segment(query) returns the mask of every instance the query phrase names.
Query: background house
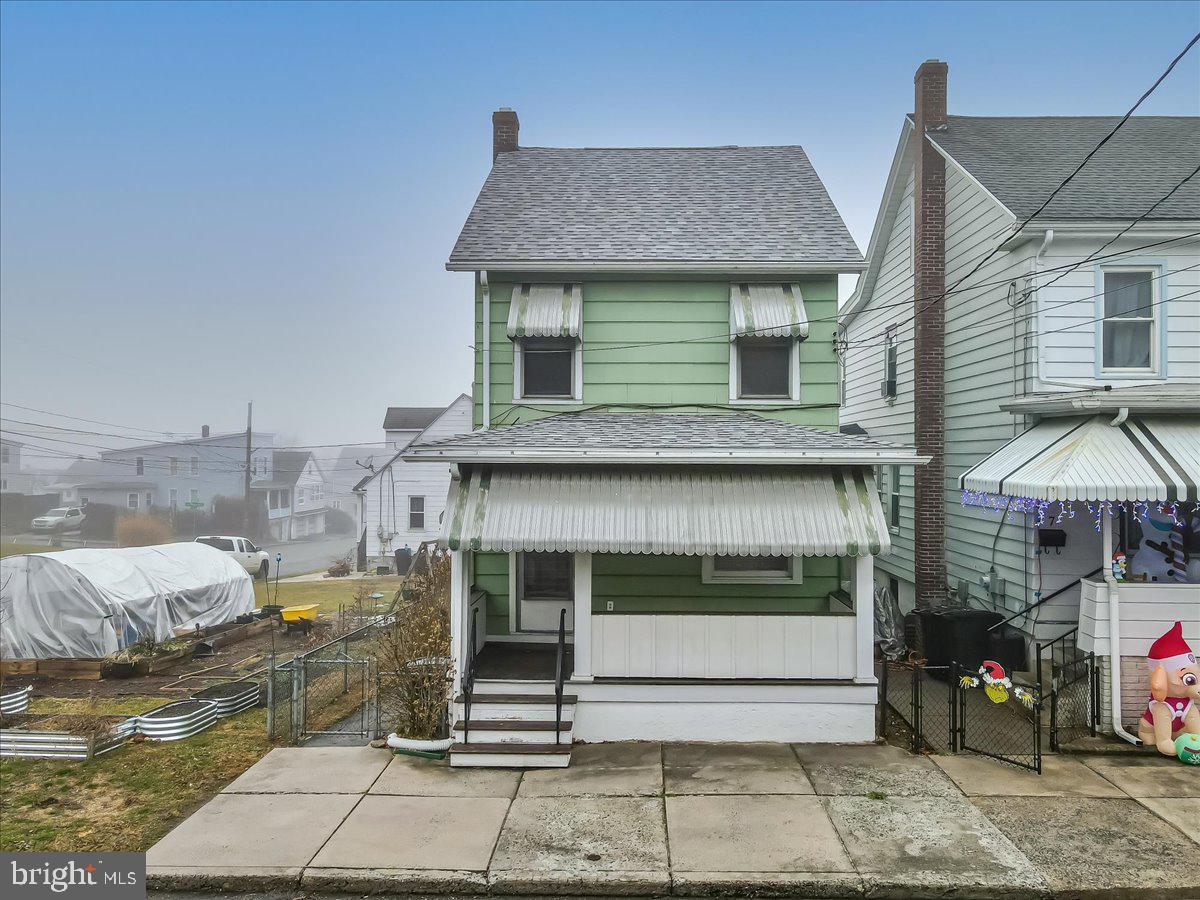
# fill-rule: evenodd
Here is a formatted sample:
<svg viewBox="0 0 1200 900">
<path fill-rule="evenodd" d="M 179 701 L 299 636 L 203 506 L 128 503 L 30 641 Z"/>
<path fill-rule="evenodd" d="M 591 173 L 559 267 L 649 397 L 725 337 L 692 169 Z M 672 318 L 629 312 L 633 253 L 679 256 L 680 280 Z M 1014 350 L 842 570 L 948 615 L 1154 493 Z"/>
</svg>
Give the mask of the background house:
<svg viewBox="0 0 1200 900">
<path fill-rule="evenodd" d="M 844 386 L 841 420 L 884 440 L 911 441 L 934 461 L 915 475 L 885 468 L 879 481 L 896 549 L 878 563 L 875 577 L 898 593 L 903 608 L 941 601 L 950 592 L 975 606 L 1016 616 L 1011 625 L 1044 642 L 1081 626 L 1080 595 L 1110 563 L 1102 534 L 1111 522 L 1092 516 L 1087 501 L 1195 501 L 1200 435 L 1200 200 L 1200 119 L 1193 117 L 1132 117 L 1043 211 L 1038 207 L 1119 122 L 1117 117 L 971 117 L 946 114 L 947 66 L 933 60 L 918 70 L 915 114 L 905 118 L 859 284 L 841 316 L 841 356 Z M 975 491 L 999 499 L 999 506 L 977 505 L 970 472 L 994 454 L 990 482 Z M 1200 606 L 1174 606 L 1171 615 L 1191 617 L 1189 639 L 1200 639 Z M 1044 496 L 1018 470 L 1039 458 Z M 1139 656 L 1160 631 L 1155 624 L 1125 649 Z M 1088 469 L 1074 485 L 1071 463 Z M 1100 430 L 1082 420 L 1105 415 Z"/>
<path fill-rule="evenodd" d="M 405 548 L 415 550 L 421 542 L 436 539 L 441 527 L 441 520 L 450 483 L 449 465 L 443 462 L 404 462 L 399 453 L 416 440 L 433 441 L 469 432 L 471 428 L 471 399 L 464 393 L 446 407 L 434 408 L 393 407 L 388 409 L 384 424 L 389 452 L 374 472 L 365 474 L 354 488 L 359 501 L 360 538 L 366 566 L 393 565 L 395 551 Z"/>
<path fill-rule="evenodd" d="M 0 437 L 0 492 L 25 494 L 29 495 L 46 493 L 48 486 L 58 480 L 59 473 L 42 471 L 40 467 L 25 458 L 25 444 L 18 440 Z"/>
<path fill-rule="evenodd" d="M 275 450 L 271 455 L 268 476 L 252 481 L 251 488 L 266 510 L 267 532 L 272 540 L 286 541 L 323 534 L 326 530 L 326 479 L 312 451 Z"/>
</svg>

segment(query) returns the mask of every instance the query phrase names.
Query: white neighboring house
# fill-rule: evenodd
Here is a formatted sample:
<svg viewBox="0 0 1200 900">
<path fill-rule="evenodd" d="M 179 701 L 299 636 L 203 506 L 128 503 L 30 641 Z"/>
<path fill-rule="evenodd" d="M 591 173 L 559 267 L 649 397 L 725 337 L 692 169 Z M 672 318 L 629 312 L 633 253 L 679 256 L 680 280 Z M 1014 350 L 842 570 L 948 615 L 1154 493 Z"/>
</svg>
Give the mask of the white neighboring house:
<svg viewBox="0 0 1200 900">
<path fill-rule="evenodd" d="M 288 541 L 325 533 L 326 499 L 326 478 L 311 451 L 291 451 L 277 450 L 272 453 L 270 477 L 252 482 L 252 490 L 258 493 L 266 507 L 267 531 L 273 540 Z"/>
<path fill-rule="evenodd" d="M 0 437 L 0 492 L 7 492 L 25 494 L 37 494 L 48 493 L 48 486 L 58 480 L 61 473 L 44 473 L 31 470 L 24 465 L 22 459 L 24 443 L 13 439 Z"/>
<path fill-rule="evenodd" d="M 915 401 L 915 374 L 930 370 L 914 343 L 914 310 L 937 291 L 913 298 L 927 262 L 915 259 L 914 216 L 919 207 L 932 228 L 944 227 L 944 254 L 928 256 L 946 286 L 944 356 L 944 494 L 942 508 L 915 504 L 913 475 L 885 466 L 878 481 L 893 536 L 893 553 L 876 561 L 876 580 L 895 589 L 905 611 L 916 603 L 922 529 L 944 548 L 944 583 L 976 607 L 1001 612 L 1034 643 L 1064 636 L 1100 656 L 1105 677 L 1104 706 L 1110 710 L 1113 663 L 1107 642 L 1110 555 L 1120 549 L 1130 558 L 1129 580 L 1121 584 L 1121 649 L 1126 660 L 1125 719 L 1145 710 L 1144 657 L 1150 643 L 1178 618 L 1193 646 L 1200 645 L 1200 527 L 1195 504 L 1200 471 L 1200 245 L 1200 179 L 1185 180 L 1200 161 L 1200 118 L 1133 117 L 1041 214 L 1019 227 L 1119 120 L 1115 117 L 942 117 L 923 131 L 945 172 L 944 207 L 913 187 L 919 132 L 912 116 L 905 119 L 867 254 L 868 266 L 840 317 L 844 369 L 841 424 L 861 427 L 873 438 L 920 445 L 924 410 Z M 1168 575 L 1155 550 L 1174 541 L 1175 572 Z M 1159 502 L 1178 519 L 1158 512 Z"/>
<path fill-rule="evenodd" d="M 468 433 L 472 430 L 470 396 L 462 394 L 445 408 L 389 408 L 385 423 L 385 433 L 392 453 L 378 470 L 362 478 L 354 489 L 360 500 L 360 539 L 365 546 L 365 555 L 369 567 L 393 564 L 395 551 L 407 548 L 415 550 L 421 542 L 437 540 L 451 479 L 449 467 L 445 462 L 404 462 L 398 454 L 418 437 L 424 443 Z"/>
</svg>

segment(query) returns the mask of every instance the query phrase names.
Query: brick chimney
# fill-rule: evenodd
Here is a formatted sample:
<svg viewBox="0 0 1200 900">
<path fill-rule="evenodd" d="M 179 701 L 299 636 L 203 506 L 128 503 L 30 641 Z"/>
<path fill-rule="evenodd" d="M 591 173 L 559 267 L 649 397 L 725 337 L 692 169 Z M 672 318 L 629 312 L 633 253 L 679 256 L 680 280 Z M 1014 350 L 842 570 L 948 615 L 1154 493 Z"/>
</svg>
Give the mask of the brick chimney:
<svg viewBox="0 0 1200 900">
<path fill-rule="evenodd" d="M 210 435 L 210 425 L 202 425 L 201 436 L 203 438 L 208 438 Z"/>
<path fill-rule="evenodd" d="M 519 121 L 516 111 L 506 107 L 495 111 L 492 115 L 493 135 L 493 161 L 500 153 L 518 150 L 519 128 Z"/>
<path fill-rule="evenodd" d="M 914 428 L 917 453 L 931 457 L 929 464 L 915 467 L 914 477 L 915 529 L 915 591 L 919 609 L 939 605 L 946 599 L 945 506 L 945 298 L 945 165 L 943 157 L 932 147 L 925 134 L 945 126 L 947 115 L 947 63 L 929 59 L 920 66 L 915 74 L 914 259 L 915 334 L 914 339 Z"/>
</svg>

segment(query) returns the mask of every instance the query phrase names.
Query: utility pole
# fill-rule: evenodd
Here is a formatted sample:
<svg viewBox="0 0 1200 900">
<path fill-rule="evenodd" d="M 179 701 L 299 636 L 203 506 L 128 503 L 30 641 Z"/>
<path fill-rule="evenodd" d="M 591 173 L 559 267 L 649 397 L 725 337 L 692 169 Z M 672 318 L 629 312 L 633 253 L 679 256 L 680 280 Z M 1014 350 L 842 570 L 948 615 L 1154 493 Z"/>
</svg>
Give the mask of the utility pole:
<svg viewBox="0 0 1200 900">
<path fill-rule="evenodd" d="M 249 538 L 250 523 L 251 485 L 252 421 L 252 402 L 248 402 L 247 409 L 247 424 L 245 438 L 244 498 L 243 503 L 243 535 Z"/>
</svg>

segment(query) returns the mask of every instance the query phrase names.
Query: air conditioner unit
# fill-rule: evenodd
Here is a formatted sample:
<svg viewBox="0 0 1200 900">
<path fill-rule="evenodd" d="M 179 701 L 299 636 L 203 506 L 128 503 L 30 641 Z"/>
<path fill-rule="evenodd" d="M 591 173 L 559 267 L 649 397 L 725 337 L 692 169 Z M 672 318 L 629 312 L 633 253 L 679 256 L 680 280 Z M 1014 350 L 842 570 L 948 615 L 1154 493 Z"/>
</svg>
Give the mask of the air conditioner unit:
<svg viewBox="0 0 1200 900">
<path fill-rule="evenodd" d="M 880 384 L 881 396 L 890 398 L 896 396 L 897 392 L 896 379 L 884 379 Z"/>
</svg>

